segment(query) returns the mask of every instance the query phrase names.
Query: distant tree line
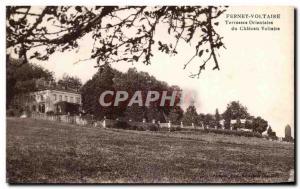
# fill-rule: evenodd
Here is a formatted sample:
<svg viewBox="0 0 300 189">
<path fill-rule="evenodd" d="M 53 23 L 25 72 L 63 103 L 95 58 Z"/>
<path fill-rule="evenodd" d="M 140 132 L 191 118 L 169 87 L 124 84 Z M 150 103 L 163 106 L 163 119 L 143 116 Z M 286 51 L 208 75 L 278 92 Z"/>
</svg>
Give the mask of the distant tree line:
<svg viewBox="0 0 300 189">
<path fill-rule="evenodd" d="M 269 126 L 270 130 L 271 128 L 268 124 L 268 122 L 259 116 L 257 117 L 251 116 L 248 112 L 246 107 L 241 104 L 237 101 L 231 101 L 227 106 L 226 110 L 220 115 L 217 108 L 215 114 L 204 114 L 202 113 L 198 114 L 194 105 L 190 105 L 184 113 L 182 121 L 186 125 L 192 125 L 193 122 L 196 126 L 201 126 L 209 128 L 219 128 L 222 126 L 220 122 L 222 119 L 225 129 L 230 129 L 230 126 L 234 130 L 241 128 L 249 129 L 253 131 L 261 134 L 266 131 Z M 276 133 L 273 131 L 267 133 L 270 136 L 276 137 Z M 232 120 L 235 120 L 235 123 L 231 123 Z M 244 119 L 244 123 L 240 122 Z"/>
</svg>

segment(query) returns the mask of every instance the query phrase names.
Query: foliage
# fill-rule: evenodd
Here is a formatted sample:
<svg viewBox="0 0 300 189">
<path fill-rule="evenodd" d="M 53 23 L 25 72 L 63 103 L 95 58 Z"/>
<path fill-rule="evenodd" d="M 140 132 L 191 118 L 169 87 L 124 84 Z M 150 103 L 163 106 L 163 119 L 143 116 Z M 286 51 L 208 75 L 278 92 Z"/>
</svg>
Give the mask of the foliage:
<svg viewBox="0 0 300 189">
<path fill-rule="evenodd" d="M 244 128 L 248 129 L 252 129 L 253 131 L 253 124 L 255 117 L 253 116 L 249 116 L 245 123 Z"/>
<path fill-rule="evenodd" d="M 213 115 L 211 114 L 205 114 L 203 122 L 203 124 L 205 128 L 208 127 L 214 127 L 213 122 L 214 124 Z"/>
<path fill-rule="evenodd" d="M 238 101 L 231 101 L 227 106 L 227 108 L 223 114 L 224 119 L 227 120 L 241 119 L 247 119 L 245 118 L 249 117 L 249 113 L 247 112 L 247 108 L 239 103 Z"/>
<path fill-rule="evenodd" d="M 117 121 L 110 125 L 111 128 L 123 129 L 127 130 L 131 130 L 146 131 L 146 130 L 153 131 L 157 131 L 159 130 L 159 126 L 157 124 L 147 123 L 138 122 L 130 121 L 132 122 L 126 121 Z"/>
<path fill-rule="evenodd" d="M 129 129 L 130 127 L 130 125 L 125 121 L 118 121 L 111 127 L 121 129 Z"/>
<path fill-rule="evenodd" d="M 198 116 L 196 109 L 194 105 L 190 105 L 186 110 L 185 114 L 184 112 L 183 120 L 182 120 L 185 125 L 192 125 L 193 122 L 194 125 L 198 125 L 199 121 Z"/>
<path fill-rule="evenodd" d="M 44 78 L 49 81 L 53 81 L 53 73 L 37 65 L 28 63 L 29 64 L 21 64 L 19 60 L 14 59 L 7 57 L 6 68 L 6 88 L 7 92 L 6 93 L 7 107 L 9 107 L 14 96 L 20 94 L 31 92 L 36 90 L 36 82 L 34 82 L 38 79 Z"/>
<path fill-rule="evenodd" d="M 246 131 L 239 131 L 233 130 L 223 129 L 225 130 L 221 129 L 206 129 L 207 132 L 211 132 L 213 133 L 220 134 L 231 135 L 238 136 L 253 137 L 262 138 L 262 135 L 259 133 L 252 132 Z"/>
<path fill-rule="evenodd" d="M 237 130 L 238 128 L 242 128 L 242 126 L 240 118 L 237 118 L 236 121 L 236 123 L 232 124 L 231 125 L 233 129 L 233 130 Z"/>
<path fill-rule="evenodd" d="M 201 113 L 198 115 L 198 119 L 201 125 L 205 124 L 204 123 L 204 122 L 206 115 L 204 113 Z"/>
<path fill-rule="evenodd" d="M 82 83 L 80 79 L 81 78 L 79 78 L 75 76 L 70 76 L 66 74 L 64 74 L 62 78 L 58 80 L 57 84 L 61 86 L 66 89 L 72 89 L 79 90 L 82 85 Z"/>
<path fill-rule="evenodd" d="M 252 129 L 253 132 L 257 132 L 261 135 L 266 130 L 268 126 L 268 122 L 259 116 L 255 118 L 249 114 L 246 107 L 241 104 L 237 101 L 233 101 L 227 105 L 227 109 L 225 111 L 222 115 L 225 120 L 224 127 L 229 130 L 230 126 L 233 126 L 233 129 L 241 128 L 242 127 L 248 129 Z M 241 124 L 241 119 L 247 119 L 247 121 L 243 124 Z M 236 123 L 231 125 L 231 120 L 235 120 L 237 121 Z"/>
<path fill-rule="evenodd" d="M 176 125 L 180 124 L 182 119 L 184 116 L 184 112 L 180 106 L 175 106 L 171 111 L 168 116 L 168 118 L 171 122 L 172 124 L 176 124 Z"/>
<path fill-rule="evenodd" d="M 96 118 L 101 119 L 105 116 L 114 119 L 120 117 L 124 117 L 128 120 L 137 121 L 142 121 L 145 117 L 146 121 L 152 121 L 153 119 L 164 122 L 170 113 L 172 112 L 172 119 L 175 117 L 179 120 L 182 111 L 180 107 L 170 106 L 167 102 L 165 106 L 160 106 L 160 101 L 150 103 L 149 107 L 145 106 L 139 106 L 135 104 L 128 106 L 129 101 L 136 91 L 141 91 L 142 95 L 143 103 L 145 102 L 148 91 L 159 91 L 157 92 L 168 91 L 168 96 L 175 90 L 179 90 L 178 88 L 170 87 L 164 82 L 158 80 L 154 77 L 145 72 L 138 72 L 134 69 L 129 69 L 125 74 L 111 68 L 108 64 L 105 67 L 101 69 L 94 75 L 92 79 L 86 82 L 81 89 L 83 108 L 86 112 L 95 115 Z M 101 93 L 107 90 L 114 91 L 125 91 L 130 95 L 127 101 L 120 102 L 118 106 L 113 106 L 113 105 L 106 107 L 102 107 L 98 101 Z M 114 103 L 115 96 L 114 94 L 109 100 Z M 175 104 L 179 101 L 180 97 L 179 95 L 175 100 Z M 174 113 L 177 116 L 173 116 Z"/>
<path fill-rule="evenodd" d="M 96 119 L 101 119 L 105 116 L 108 118 L 114 119 L 118 117 L 120 114 L 115 108 L 111 106 L 109 107 L 101 107 L 99 102 L 99 98 L 101 93 L 107 90 L 114 90 L 113 86 L 113 82 L 114 76 L 113 69 L 109 66 L 107 65 L 106 67 L 100 70 L 93 76 L 91 80 L 89 80 L 84 84 L 80 90 L 82 97 L 82 105 L 85 112 L 94 115 Z"/>
<path fill-rule="evenodd" d="M 218 109 L 216 109 L 215 116 L 215 126 L 216 124 L 217 128 L 221 128 L 221 126 L 222 126 L 220 122 L 221 118 L 221 114 L 220 116 Z"/>
<path fill-rule="evenodd" d="M 276 136 L 276 132 L 273 131 L 270 125 L 267 130 L 267 133 L 268 137 L 269 137 L 274 140 L 277 140 L 278 137 Z"/>
<path fill-rule="evenodd" d="M 219 23 L 217 20 L 219 16 L 225 12 L 227 7 L 218 6 L 157 6 L 153 7 L 141 6 L 96 6 L 92 7 L 78 6 L 51 6 L 41 7 L 19 6 L 7 6 L 6 17 L 7 49 L 16 54 L 26 62 L 30 59 L 47 60 L 50 55 L 58 51 L 63 52 L 67 50 L 77 49 L 80 47 L 79 42 L 84 36 L 92 35 L 93 45 L 89 59 L 97 59 L 98 67 L 108 63 L 121 62 L 142 62 L 148 65 L 153 54 L 153 49 L 156 48 L 161 52 L 173 55 L 177 54 L 177 47 L 180 42 L 188 43 L 193 45 L 195 49 L 195 53 L 184 66 L 185 69 L 191 61 L 197 57 L 203 60 L 199 64 L 199 69 L 198 73 L 192 74 L 191 77 L 199 76 L 201 71 L 205 69 L 206 63 L 212 59 L 214 63 L 213 69 L 220 69 L 217 58 L 217 50 L 224 46 L 222 38 L 215 30 Z M 164 27 L 166 36 L 167 35 L 174 40 L 163 41 L 157 40 L 155 33 L 158 27 Z"/>
<path fill-rule="evenodd" d="M 219 113 L 218 109 L 216 109 L 215 115 L 215 119 L 218 123 L 221 119 L 221 117 Z"/>
<path fill-rule="evenodd" d="M 11 109 L 7 109 L 6 114 L 7 117 L 20 117 L 22 115 L 23 111 L 19 109 L 9 108 Z"/>
<path fill-rule="evenodd" d="M 135 121 L 139 121 L 141 122 L 145 117 L 146 121 L 148 119 L 150 121 L 152 121 L 147 118 L 146 109 L 145 107 L 139 106 L 136 104 L 134 104 L 131 106 L 126 107 L 126 108 L 124 112 L 124 117 L 125 117 L 129 120 Z M 158 119 L 158 117 L 155 118 Z"/>
<path fill-rule="evenodd" d="M 266 130 L 268 126 L 268 122 L 262 118 L 260 117 L 258 117 L 254 119 L 253 122 L 253 131 L 256 132 L 260 133 L 261 135 L 265 130 L 266 132 Z"/>
</svg>

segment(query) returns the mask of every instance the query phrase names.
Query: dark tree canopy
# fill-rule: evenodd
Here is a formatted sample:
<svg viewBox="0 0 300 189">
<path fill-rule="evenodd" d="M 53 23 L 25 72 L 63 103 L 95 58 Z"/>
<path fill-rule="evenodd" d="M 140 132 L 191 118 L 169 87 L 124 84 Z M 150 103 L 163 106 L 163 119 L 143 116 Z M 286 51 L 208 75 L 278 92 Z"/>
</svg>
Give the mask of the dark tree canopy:
<svg viewBox="0 0 300 189">
<path fill-rule="evenodd" d="M 188 125 L 192 125 L 192 123 L 196 125 L 199 125 L 199 120 L 197 111 L 195 106 L 194 105 L 190 105 L 186 110 L 183 117 L 183 120 L 182 120 L 184 124 Z"/>
<path fill-rule="evenodd" d="M 204 118 L 203 123 L 205 127 L 209 127 L 214 128 L 216 125 L 216 121 L 214 119 L 212 114 L 206 114 Z"/>
<path fill-rule="evenodd" d="M 169 122 L 170 120 L 172 124 L 177 124 L 177 125 L 181 124 L 181 123 L 184 113 L 183 109 L 180 106 L 176 106 L 172 109 L 171 110 L 168 116 L 169 120 Z"/>
<path fill-rule="evenodd" d="M 81 78 L 79 78 L 75 76 L 70 76 L 66 74 L 64 74 L 62 78 L 58 80 L 57 84 L 65 88 L 66 89 L 72 89 L 79 90 L 82 85 L 82 83 L 80 79 Z"/>
<path fill-rule="evenodd" d="M 171 115 L 172 119 L 178 122 L 183 111 L 179 106 L 170 106 L 167 99 L 164 106 L 160 106 L 160 100 L 150 103 L 149 107 L 145 106 L 138 106 L 136 103 L 129 107 L 128 104 L 133 94 L 137 91 L 141 91 L 143 105 L 145 102 L 148 91 L 158 91 L 156 92 L 166 91 L 171 92 L 166 95 L 171 95 L 174 90 L 180 90 L 180 88 L 173 86 L 169 87 L 166 83 L 158 80 L 155 77 L 151 76 L 146 72 L 139 72 L 135 69 L 129 69 L 127 72 L 123 73 L 111 68 L 110 66 L 106 65 L 94 75 L 92 79 L 86 82 L 81 89 L 83 108 L 87 113 L 92 114 L 97 118 L 101 119 L 105 116 L 108 118 L 117 118 L 121 117 L 135 121 L 141 121 L 145 118 L 148 122 L 154 119 L 157 121 L 165 121 L 167 116 Z M 101 106 L 99 102 L 99 98 L 102 93 L 107 90 L 114 91 L 126 91 L 129 95 L 127 100 L 120 102 L 118 106 L 113 105 L 105 107 Z M 109 99 L 106 100 L 109 102 L 114 102 L 116 96 L 115 94 Z M 175 100 L 175 104 L 179 102 L 180 95 Z"/>
<path fill-rule="evenodd" d="M 31 92 L 37 90 L 36 85 L 36 80 L 43 78 L 47 80 L 52 81 L 54 80 L 53 75 L 53 73 L 37 65 L 31 64 L 30 63 L 22 65 L 18 60 L 12 59 L 7 59 L 6 66 L 6 81 L 7 81 L 6 85 L 7 93 L 6 91 L 7 97 L 7 107 L 9 107 L 12 100 L 14 96 L 22 93 L 26 93 Z"/>
<path fill-rule="evenodd" d="M 120 113 L 113 107 L 106 107 L 104 108 L 100 106 L 99 101 L 99 97 L 101 93 L 107 90 L 114 90 L 113 83 L 114 76 L 114 72 L 112 68 L 109 66 L 104 67 L 100 72 L 100 70 L 89 80 L 81 87 L 80 91 L 82 95 L 82 101 L 83 109 L 88 113 L 93 115 L 97 118 L 101 118 L 102 119 L 105 115 L 109 118 L 114 118 L 118 117 Z"/>
<path fill-rule="evenodd" d="M 246 107 L 241 104 L 240 102 L 236 101 L 231 101 L 227 106 L 227 108 L 223 114 L 224 119 L 226 120 L 241 119 L 245 119 L 249 117 L 249 114 Z"/>
<path fill-rule="evenodd" d="M 221 122 L 220 124 L 221 116 L 219 113 L 219 111 L 220 110 L 216 109 L 215 116 L 215 124 L 219 129 L 221 126 Z"/>
<path fill-rule="evenodd" d="M 260 117 L 258 117 L 254 119 L 253 124 L 253 131 L 256 132 L 257 132 L 261 134 L 267 130 L 268 126 L 268 122 L 262 118 Z M 272 131 L 271 127 L 269 127 L 271 130 Z"/>
<path fill-rule="evenodd" d="M 146 64 L 150 64 L 154 48 L 162 52 L 172 55 L 176 55 L 178 43 L 182 41 L 190 44 L 194 46 L 195 52 L 193 56 L 188 58 L 184 67 L 185 69 L 192 61 L 196 57 L 200 57 L 198 72 L 191 75 L 191 77 L 198 76 L 205 67 L 208 62 L 214 63 L 213 69 L 220 69 L 217 57 L 217 50 L 224 46 L 222 38 L 215 30 L 219 23 L 217 19 L 220 15 L 226 11 L 226 7 L 218 6 L 157 6 L 153 7 L 143 6 L 126 6 L 122 7 L 114 6 L 97 6 L 93 7 L 75 6 L 51 6 L 41 7 L 19 6 L 7 6 L 6 12 L 7 50 L 16 54 L 23 59 L 24 63 L 33 58 L 41 60 L 47 60 L 49 56 L 57 51 L 62 51 L 79 48 L 79 40 L 88 34 L 92 35 L 93 45 L 89 59 L 97 59 L 97 66 L 118 62 L 142 62 Z M 157 40 L 155 32 L 159 26 L 164 26 L 167 34 L 174 40 L 168 41 Z"/>
</svg>

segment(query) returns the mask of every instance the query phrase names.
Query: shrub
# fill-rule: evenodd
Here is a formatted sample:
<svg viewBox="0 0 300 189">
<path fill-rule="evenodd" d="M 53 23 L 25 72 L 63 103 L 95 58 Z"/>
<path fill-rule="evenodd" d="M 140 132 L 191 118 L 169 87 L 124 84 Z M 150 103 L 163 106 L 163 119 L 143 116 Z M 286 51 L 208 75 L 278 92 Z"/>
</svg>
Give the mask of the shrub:
<svg viewBox="0 0 300 189">
<path fill-rule="evenodd" d="M 48 111 L 47 110 L 46 115 L 51 116 L 55 114 L 54 111 Z"/>
<path fill-rule="evenodd" d="M 184 129 L 183 127 L 183 129 L 180 127 L 170 127 L 172 128 L 164 127 L 160 127 L 159 130 L 162 131 L 170 131 L 171 132 L 185 130 L 190 130 L 188 129 Z M 191 131 L 195 131 L 193 130 L 195 129 L 191 130 Z"/>
<path fill-rule="evenodd" d="M 239 136 L 252 137 L 256 137 L 260 138 L 263 136 L 260 134 L 255 132 L 243 131 L 232 130 L 224 129 L 226 130 L 220 129 L 205 129 L 206 132 L 210 132 L 218 134 L 234 135 Z"/>
<path fill-rule="evenodd" d="M 158 131 L 159 130 L 159 126 L 156 124 L 149 124 L 148 126 L 148 130 L 153 131 Z"/>
<path fill-rule="evenodd" d="M 175 131 L 181 131 L 183 129 L 180 127 L 171 127 L 170 131 L 172 132 Z"/>
<path fill-rule="evenodd" d="M 10 110 L 9 108 L 6 112 L 6 115 L 10 117 L 16 117 L 14 116 L 19 117 L 22 115 L 22 111 L 20 109 L 16 109 L 12 108 Z"/>
<path fill-rule="evenodd" d="M 138 127 L 137 125 L 137 130 L 140 131 L 145 131 L 147 129 L 144 127 L 139 125 Z"/>
<path fill-rule="evenodd" d="M 134 124 L 130 124 L 130 130 L 137 130 L 138 128 L 138 126 Z"/>
<path fill-rule="evenodd" d="M 154 131 L 158 131 L 159 129 L 159 125 L 151 123 L 134 122 L 120 121 L 116 121 L 111 124 L 110 125 L 110 121 L 106 120 L 107 122 L 107 127 L 112 128 L 122 129 L 131 130 L 145 131 L 147 130 Z"/>
<path fill-rule="evenodd" d="M 11 117 L 15 116 L 15 113 L 13 109 L 9 109 L 9 111 L 8 109 L 6 113 L 7 115 L 7 116 Z"/>
<path fill-rule="evenodd" d="M 112 127 L 114 128 L 123 129 L 130 129 L 131 126 L 125 121 L 118 121 L 114 123 L 113 123 Z"/>
</svg>

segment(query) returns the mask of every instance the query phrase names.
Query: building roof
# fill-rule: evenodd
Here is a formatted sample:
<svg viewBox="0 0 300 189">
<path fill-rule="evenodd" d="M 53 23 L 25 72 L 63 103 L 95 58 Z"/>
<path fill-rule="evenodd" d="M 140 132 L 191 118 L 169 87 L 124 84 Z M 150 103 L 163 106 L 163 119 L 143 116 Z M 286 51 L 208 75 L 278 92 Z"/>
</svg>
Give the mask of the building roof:
<svg viewBox="0 0 300 189">
<path fill-rule="evenodd" d="M 36 91 L 33 92 L 45 91 L 47 90 L 56 91 L 65 92 L 70 93 L 79 94 L 81 93 L 75 90 L 66 89 L 58 88 L 48 88 L 50 87 L 46 88 L 41 89 L 41 88 Z"/>
<path fill-rule="evenodd" d="M 59 84 L 58 84 L 55 82 L 44 79 L 46 78 L 42 78 L 37 80 L 36 80 L 35 84 L 37 89 L 37 91 L 52 90 L 66 92 L 70 93 L 81 94 L 78 91 L 78 89 L 69 88 L 65 88 L 65 87 Z"/>
<path fill-rule="evenodd" d="M 53 90 L 58 91 L 71 93 L 80 94 L 80 92 L 74 90 L 60 89 L 50 89 L 48 90 Z"/>
</svg>

